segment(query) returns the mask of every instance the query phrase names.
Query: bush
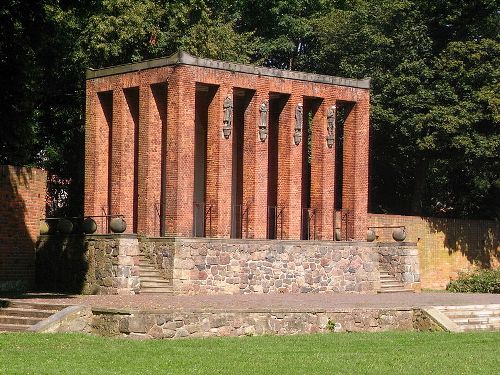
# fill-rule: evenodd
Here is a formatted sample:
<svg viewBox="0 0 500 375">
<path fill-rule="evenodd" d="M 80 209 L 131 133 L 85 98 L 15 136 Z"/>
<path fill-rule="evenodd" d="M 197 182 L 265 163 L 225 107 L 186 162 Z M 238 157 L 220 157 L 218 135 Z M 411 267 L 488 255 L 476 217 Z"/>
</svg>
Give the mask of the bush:
<svg viewBox="0 0 500 375">
<path fill-rule="evenodd" d="M 456 281 L 452 281 L 448 284 L 446 289 L 451 292 L 462 293 L 491 293 L 500 294 L 500 270 L 481 270 L 470 273 L 462 273 Z"/>
</svg>

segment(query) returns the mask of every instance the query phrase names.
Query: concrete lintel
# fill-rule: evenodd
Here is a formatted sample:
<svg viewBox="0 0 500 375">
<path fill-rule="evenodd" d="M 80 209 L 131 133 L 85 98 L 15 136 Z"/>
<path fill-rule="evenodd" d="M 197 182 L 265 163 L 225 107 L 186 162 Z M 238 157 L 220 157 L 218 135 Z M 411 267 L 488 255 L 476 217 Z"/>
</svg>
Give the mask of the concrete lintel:
<svg viewBox="0 0 500 375">
<path fill-rule="evenodd" d="M 86 72 L 86 79 L 88 80 L 108 76 L 133 72 L 166 66 L 179 65 L 185 65 L 202 67 L 220 70 L 224 70 L 239 73 L 243 73 L 278 78 L 305 81 L 357 88 L 364 89 L 370 89 L 371 78 L 366 78 L 361 80 L 317 74 L 261 67 L 209 59 L 201 58 L 190 55 L 183 51 L 179 51 L 171 56 L 134 63 L 120 65 L 97 69 L 89 68 Z"/>
</svg>

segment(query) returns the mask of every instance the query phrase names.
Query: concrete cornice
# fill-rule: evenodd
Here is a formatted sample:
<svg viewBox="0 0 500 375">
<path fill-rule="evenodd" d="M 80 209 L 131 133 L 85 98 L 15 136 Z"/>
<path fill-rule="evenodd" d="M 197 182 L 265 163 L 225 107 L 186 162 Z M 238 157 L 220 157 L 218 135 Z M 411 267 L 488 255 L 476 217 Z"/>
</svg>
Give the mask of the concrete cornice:
<svg viewBox="0 0 500 375">
<path fill-rule="evenodd" d="M 369 89 L 371 79 L 367 78 L 360 80 L 324 75 L 294 71 L 282 70 L 235 63 L 196 57 L 182 51 L 180 51 L 170 56 L 144 61 L 136 63 L 126 64 L 98 69 L 89 68 L 86 72 L 86 80 L 114 75 L 140 71 L 143 70 L 167 66 L 178 65 L 185 65 L 201 67 L 262 76 L 320 83 L 358 88 L 365 89 Z"/>
</svg>

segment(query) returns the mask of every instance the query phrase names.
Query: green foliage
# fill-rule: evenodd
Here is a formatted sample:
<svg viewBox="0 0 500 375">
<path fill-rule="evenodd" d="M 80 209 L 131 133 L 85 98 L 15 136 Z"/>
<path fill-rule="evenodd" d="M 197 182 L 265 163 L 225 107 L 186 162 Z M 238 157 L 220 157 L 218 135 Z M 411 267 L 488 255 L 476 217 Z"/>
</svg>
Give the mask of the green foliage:
<svg viewBox="0 0 500 375">
<path fill-rule="evenodd" d="M 500 294 L 500 270 L 481 270 L 470 273 L 464 273 L 460 275 L 458 279 L 449 283 L 446 288 L 447 291 L 459 293 L 489 293 Z"/>
<path fill-rule="evenodd" d="M 16 0 L 4 0 L 0 6 L 0 117 L 3 121 L 0 148 L 0 163 L 39 165 L 68 181 L 68 201 L 63 205 L 61 214 L 79 214 L 82 206 L 85 83 L 83 78 L 87 67 L 97 68 L 169 55 L 181 49 L 196 56 L 356 78 L 372 77 L 371 126 L 371 212 L 500 219 L 500 61 L 500 15 L 496 0 L 451 1 L 381 0 L 172 0 L 94 0 L 90 1 L 40 0 L 33 3 Z"/>
<path fill-rule="evenodd" d="M 334 332 L 336 327 L 336 324 L 334 320 L 328 319 L 327 323 L 325 327 L 327 331 L 332 332 Z"/>
</svg>

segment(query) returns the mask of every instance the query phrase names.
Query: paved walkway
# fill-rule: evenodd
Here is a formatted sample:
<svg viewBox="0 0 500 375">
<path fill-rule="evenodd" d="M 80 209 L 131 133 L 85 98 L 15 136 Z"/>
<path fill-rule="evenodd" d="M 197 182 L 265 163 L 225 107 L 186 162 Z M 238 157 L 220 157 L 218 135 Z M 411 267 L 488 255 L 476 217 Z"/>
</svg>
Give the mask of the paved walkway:
<svg viewBox="0 0 500 375">
<path fill-rule="evenodd" d="M 72 305 L 89 305 L 95 308 L 100 308 L 150 310 L 210 310 L 289 311 L 311 311 L 336 309 L 389 307 L 404 308 L 438 305 L 471 305 L 500 304 L 500 294 L 470 294 L 448 293 L 404 293 L 369 295 L 353 294 L 315 294 L 223 295 L 207 295 L 185 296 L 159 295 L 132 295 L 128 296 L 108 295 L 95 295 L 87 296 L 77 295 L 69 296 L 49 294 L 28 294 L 17 296 L 10 299 L 22 299 L 26 301 L 45 302 Z"/>
</svg>

